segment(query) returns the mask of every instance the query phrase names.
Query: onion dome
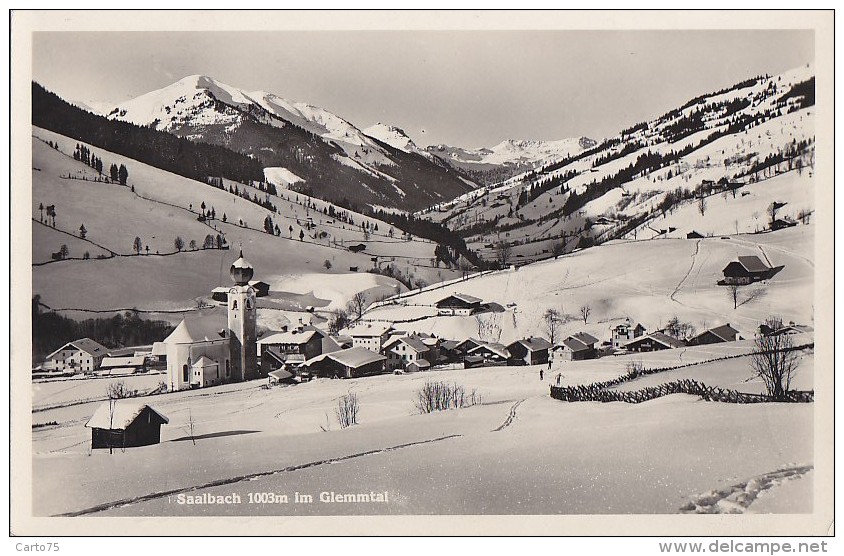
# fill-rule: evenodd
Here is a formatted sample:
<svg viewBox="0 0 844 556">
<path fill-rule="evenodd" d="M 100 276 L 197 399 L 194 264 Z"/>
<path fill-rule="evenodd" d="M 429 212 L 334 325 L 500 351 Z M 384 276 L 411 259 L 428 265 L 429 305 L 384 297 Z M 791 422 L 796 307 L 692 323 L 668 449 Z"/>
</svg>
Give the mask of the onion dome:
<svg viewBox="0 0 844 556">
<path fill-rule="evenodd" d="M 241 250 L 239 258 L 232 264 L 230 271 L 230 275 L 235 284 L 240 286 L 247 285 L 252 278 L 254 273 L 254 269 L 250 263 L 244 259 Z"/>
</svg>

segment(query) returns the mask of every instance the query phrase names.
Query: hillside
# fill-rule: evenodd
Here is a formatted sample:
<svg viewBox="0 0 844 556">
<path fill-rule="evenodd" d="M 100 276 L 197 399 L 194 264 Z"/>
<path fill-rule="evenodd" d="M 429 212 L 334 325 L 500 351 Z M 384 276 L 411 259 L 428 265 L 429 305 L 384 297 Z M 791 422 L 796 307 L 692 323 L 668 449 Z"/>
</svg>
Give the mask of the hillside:
<svg viewBox="0 0 844 556">
<path fill-rule="evenodd" d="M 70 316 L 92 316 L 75 310 L 111 312 L 135 308 L 162 318 L 158 312 L 192 310 L 209 301 L 211 289 L 229 283 L 228 269 L 240 248 L 256 269 L 256 278 L 270 283 L 273 295 L 263 299 L 258 321 L 270 326 L 276 324 L 281 316 L 293 318 L 309 304 L 320 310 L 342 307 L 357 291 L 365 291 L 370 300 L 406 289 L 394 279 L 364 272 L 373 267 L 372 257 L 377 257 L 380 268 L 392 265 L 406 277 L 430 282 L 457 276 L 456 272 L 432 265 L 436 245 L 426 240 L 410 238 L 385 222 L 335 207 L 328 203 L 286 190 L 274 195 L 228 179 L 219 187 L 188 179 L 89 145 L 92 152 L 106 164 L 124 164 L 128 170 L 127 186 L 112 183 L 89 166 L 71 157 L 79 141 L 33 126 L 32 214 L 33 290 L 49 308 L 62 309 Z M 55 227 L 39 206 L 55 206 Z M 63 244 L 68 248 L 67 259 L 52 260 Z M 353 254 L 348 246 L 363 244 L 365 250 Z M 174 247 L 177 235 L 184 241 L 181 253 Z M 227 249 L 217 249 L 217 235 L 224 239 Z M 134 238 L 140 239 L 141 254 L 135 254 Z M 264 230 L 268 217 L 272 223 L 273 235 Z M 230 187 L 239 187 L 239 196 L 228 191 Z M 84 239 L 79 237 L 83 224 L 87 233 Z M 214 211 L 215 218 L 199 218 Z M 213 248 L 203 249 L 209 239 Z"/>
<path fill-rule="evenodd" d="M 431 204 L 448 200 L 473 188 L 473 184 L 460 178 L 459 172 L 415 153 L 411 156 L 406 152 L 376 141 L 344 119 L 324 109 L 300 102 L 293 102 L 264 91 L 248 92 L 219 82 L 207 76 L 192 75 L 166 87 L 122 103 L 109 112 L 108 118 L 150 127 L 192 140 L 222 145 L 260 160 L 264 167 L 284 168 L 301 179 L 290 187 L 351 208 L 367 205 L 389 206 L 407 210 L 416 210 Z"/>
<path fill-rule="evenodd" d="M 638 239 L 665 235 L 675 238 L 695 230 L 703 235 L 737 234 L 768 229 L 771 219 L 765 212 L 772 203 L 786 204 L 775 216 L 797 220 L 813 210 L 814 120 L 814 71 L 810 65 L 778 75 L 753 78 L 724 90 L 701 96 L 653 120 L 636 124 L 599 144 L 580 153 L 421 212 L 422 216 L 460 231 L 470 245 L 490 260 L 502 255 L 495 247 L 503 241 L 510 245 L 509 261 L 534 260 L 616 238 Z"/>
<path fill-rule="evenodd" d="M 564 317 L 557 333 L 560 338 L 583 330 L 602 340 L 609 340 L 611 327 L 628 318 L 652 331 L 662 327 L 675 315 L 700 331 L 729 322 L 747 338 L 752 338 L 758 324 L 770 315 L 779 315 L 785 320 L 811 325 L 815 309 L 806 300 L 814 296 L 814 226 L 808 225 L 765 234 L 697 239 L 661 239 L 649 241 L 618 241 L 512 270 L 500 271 L 438 289 L 403 298 L 399 303 L 376 308 L 366 313 L 365 319 L 397 321 L 396 327 L 456 339 L 474 337 L 507 343 L 533 335 L 549 337 L 542 315 L 548 308 L 557 309 Z M 785 265 L 783 269 L 768 281 L 739 288 L 739 305 L 736 309 L 726 287 L 717 285 L 725 266 L 739 255 L 755 255 L 775 266 Z M 472 295 L 502 306 L 504 310 L 473 316 L 437 316 L 435 302 L 454 292 Z M 581 306 L 591 307 L 585 324 L 580 315 Z"/>
</svg>

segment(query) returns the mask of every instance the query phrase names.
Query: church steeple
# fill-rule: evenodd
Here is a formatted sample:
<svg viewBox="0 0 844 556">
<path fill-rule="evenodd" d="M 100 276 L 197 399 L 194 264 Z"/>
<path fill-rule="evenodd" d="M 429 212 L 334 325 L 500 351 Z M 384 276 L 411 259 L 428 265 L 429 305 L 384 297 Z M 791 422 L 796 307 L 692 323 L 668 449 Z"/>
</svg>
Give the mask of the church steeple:
<svg viewBox="0 0 844 556">
<path fill-rule="evenodd" d="M 243 254 L 241 249 L 238 259 L 231 265 L 230 274 L 232 279 L 236 285 L 246 285 L 252 279 L 254 272 L 252 265 L 244 259 Z"/>
</svg>

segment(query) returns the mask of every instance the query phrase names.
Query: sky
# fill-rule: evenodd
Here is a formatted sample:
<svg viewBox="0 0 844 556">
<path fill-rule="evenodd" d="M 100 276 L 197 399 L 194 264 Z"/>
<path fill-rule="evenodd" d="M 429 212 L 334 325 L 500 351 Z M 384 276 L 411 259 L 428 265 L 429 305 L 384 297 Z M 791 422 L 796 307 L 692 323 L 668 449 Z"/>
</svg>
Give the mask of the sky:
<svg viewBox="0 0 844 556">
<path fill-rule="evenodd" d="M 421 147 L 441 143 L 469 148 L 494 145 L 506 139 L 552 140 L 583 136 L 599 140 L 641 121 L 652 119 L 698 95 L 711 92 L 759 74 L 775 74 L 814 61 L 814 32 L 794 30 L 747 30 L 687 31 L 304 31 L 218 32 L 37 32 L 33 34 L 33 79 L 66 99 L 76 101 L 108 101 L 115 104 L 168 85 L 188 75 L 201 74 L 247 91 L 264 90 L 293 101 L 303 101 L 330 110 L 362 129 L 379 122 L 400 127 Z"/>
</svg>

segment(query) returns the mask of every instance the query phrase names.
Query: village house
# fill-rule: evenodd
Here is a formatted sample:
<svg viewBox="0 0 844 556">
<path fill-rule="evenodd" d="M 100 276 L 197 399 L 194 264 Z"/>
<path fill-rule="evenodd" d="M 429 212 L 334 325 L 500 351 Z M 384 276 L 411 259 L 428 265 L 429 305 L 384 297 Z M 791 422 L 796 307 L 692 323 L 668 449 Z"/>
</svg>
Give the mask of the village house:
<svg viewBox="0 0 844 556">
<path fill-rule="evenodd" d="M 471 295 L 455 293 L 436 302 L 436 307 L 439 315 L 457 315 L 466 316 L 471 315 L 479 311 L 481 307 L 482 300 Z"/>
<path fill-rule="evenodd" d="M 290 330 L 271 335 L 258 341 L 258 353 L 261 365 L 262 374 L 267 375 L 271 372 L 283 368 L 290 369 L 320 354 L 340 350 L 340 346 L 324 332 L 312 325 L 296 326 Z"/>
<path fill-rule="evenodd" d="M 458 359 L 465 357 L 471 350 L 479 346 L 484 345 L 485 342 L 474 338 L 467 338 L 454 346 L 453 351 L 456 355 Z"/>
<path fill-rule="evenodd" d="M 412 335 L 394 337 L 387 342 L 384 347 L 384 354 L 387 358 L 386 365 L 388 371 L 393 371 L 397 369 L 405 370 L 411 372 L 421 370 L 427 370 L 431 365 L 431 349 L 425 344 L 421 338 Z"/>
<path fill-rule="evenodd" d="M 368 323 L 364 324 L 359 324 L 346 330 L 346 334 L 352 338 L 352 346 L 365 348 L 377 354 L 381 353 L 384 345 L 388 340 L 393 329 L 390 324 L 378 323 Z"/>
<path fill-rule="evenodd" d="M 269 295 L 269 290 L 270 286 L 268 283 L 258 280 L 250 280 L 247 284 L 255 290 L 255 297 L 264 297 Z M 219 302 L 227 303 L 230 287 L 224 286 L 217 287 L 212 290 L 212 299 Z"/>
<path fill-rule="evenodd" d="M 438 349 L 439 353 L 438 362 L 444 364 L 452 363 L 460 361 L 461 356 L 457 353 L 456 347 L 462 343 L 456 340 L 455 340 L 444 340 L 439 342 Z"/>
<path fill-rule="evenodd" d="M 160 443 L 160 426 L 169 422 L 168 418 L 150 406 L 136 401 L 128 400 L 109 400 L 99 406 L 84 427 L 92 429 L 91 444 L 92 449 L 107 448 L 121 448 L 139 447 Z"/>
<path fill-rule="evenodd" d="M 70 342 L 48 355 L 42 369 L 46 371 L 69 374 L 82 373 L 90 373 L 98 370 L 107 353 L 107 348 L 88 338 L 84 338 Z"/>
<path fill-rule="evenodd" d="M 730 285 L 745 285 L 768 278 L 772 275 L 773 269 L 756 256 L 739 256 L 736 261 L 732 261 L 723 269 L 724 279 L 724 283 Z"/>
<path fill-rule="evenodd" d="M 653 332 L 653 333 L 634 339 L 623 346 L 627 351 L 634 352 L 647 352 L 684 347 L 685 343 L 682 341 L 667 335 L 661 332 Z"/>
<path fill-rule="evenodd" d="M 688 233 L 687 232 L 686 238 L 689 239 L 703 239 L 704 235 L 694 230 Z"/>
<path fill-rule="evenodd" d="M 713 328 L 707 330 L 689 340 L 689 345 L 702 345 L 726 342 L 732 342 L 742 339 L 739 332 L 733 328 L 728 323 L 723 325 Z"/>
<path fill-rule="evenodd" d="M 512 356 L 505 345 L 499 343 L 492 342 L 488 343 L 484 343 L 469 350 L 466 357 L 482 358 L 482 364 L 486 366 L 493 365 L 506 365 Z"/>
<path fill-rule="evenodd" d="M 775 336 L 784 334 L 789 335 L 808 333 L 810 333 L 814 331 L 813 327 L 806 325 L 798 325 L 791 321 L 788 324 L 776 329 L 771 329 L 765 322 L 759 326 L 759 333 L 765 336 Z"/>
<path fill-rule="evenodd" d="M 549 352 L 553 345 L 545 339 L 540 337 L 531 337 L 524 339 L 515 341 L 507 346 L 507 349 L 511 355 L 510 359 L 510 363 L 514 365 L 531 365 L 546 364 L 549 359 Z"/>
<path fill-rule="evenodd" d="M 611 329 L 611 343 L 612 347 L 617 349 L 622 347 L 624 344 L 633 339 L 641 336 L 646 332 L 646 328 L 641 324 L 637 322 L 634 326 L 629 320 L 624 323 L 619 324 Z"/>
<path fill-rule="evenodd" d="M 141 355 L 139 356 L 110 357 L 104 357 L 99 368 L 98 373 L 119 374 L 127 374 L 137 372 L 142 372 L 146 371 L 147 360 L 146 356 Z"/>
<path fill-rule="evenodd" d="M 581 332 L 566 338 L 558 345 L 554 347 L 554 358 L 557 359 L 575 361 L 596 358 L 597 352 L 594 346 L 599 340 L 590 334 Z"/>
<path fill-rule="evenodd" d="M 360 346 L 322 354 L 306 361 L 300 366 L 301 371 L 308 373 L 312 376 L 332 378 L 354 378 L 385 373 L 386 357 Z"/>
</svg>

